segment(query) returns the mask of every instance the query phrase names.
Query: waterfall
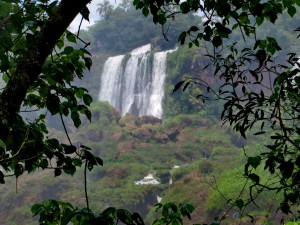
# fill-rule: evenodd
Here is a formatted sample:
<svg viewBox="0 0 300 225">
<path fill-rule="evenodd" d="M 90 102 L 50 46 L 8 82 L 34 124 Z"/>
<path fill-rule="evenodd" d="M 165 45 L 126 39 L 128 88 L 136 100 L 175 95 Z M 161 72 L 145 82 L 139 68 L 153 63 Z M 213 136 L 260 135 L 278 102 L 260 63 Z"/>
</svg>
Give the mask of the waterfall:
<svg viewBox="0 0 300 225">
<path fill-rule="evenodd" d="M 100 89 L 98 99 L 102 101 L 107 101 L 119 111 L 122 116 L 129 113 L 135 116 L 152 115 L 159 118 L 162 118 L 163 112 L 162 104 L 164 96 L 164 88 L 166 76 L 166 59 L 167 53 L 172 51 L 172 50 L 151 54 L 151 45 L 149 44 L 133 50 L 128 56 L 122 55 L 111 57 L 108 58 L 104 65 L 101 77 Z"/>
</svg>

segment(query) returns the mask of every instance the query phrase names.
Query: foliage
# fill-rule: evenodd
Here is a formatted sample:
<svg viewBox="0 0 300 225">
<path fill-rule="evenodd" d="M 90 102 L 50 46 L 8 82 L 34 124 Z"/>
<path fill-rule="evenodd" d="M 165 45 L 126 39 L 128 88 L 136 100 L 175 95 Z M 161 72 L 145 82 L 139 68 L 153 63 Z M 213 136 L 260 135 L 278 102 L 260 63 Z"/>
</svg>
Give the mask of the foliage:
<svg viewBox="0 0 300 225">
<path fill-rule="evenodd" d="M 206 56 L 205 58 L 205 49 L 202 47 L 197 48 L 197 47 L 190 48 L 186 45 L 183 46 L 179 46 L 177 50 L 168 54 L 167 61 L 167 72 L 166 85 L 165 89 L 166 93 L 164 109 L 164 115 L 166 118 L 170 116 L 175 116 L 181 113 L 190 114 L 198 113 L 199 117 L 210 117 L 219 120 L 220 114 L 224 104 L 220 101 L 200 101 L 198 100 L 203 96 L 214 97 L 207 90 L 207 85 L 209 85 L 213 88 L 219 86 L 219 81 L 211 76 L 212 71 L 211 68 L 207 68 L 207 70 L 203 70 L 210 62 Z M 174 91 L 174 86 L 182 80 L 182 79 L 189 78 L 200 80 L 206 85 L 187 85 L 183 86 L 184 92 L 181 93 Z"/>
<path fill-rule="evenodd" d="M 274 36 L 257 36 L 257 31 L 265 22 L 276 23 L 278 16 L 286 11 L 290 17 L 295 16 L 299 1 L 215 1 L 207 0 L 203 1 L 193 0 L 182 1 L 160 0 L 151 1 L 141 0 L 135 0 L 134 4 L 137 9 L 141 9 L 144 15 L 152 14 L 154 23 L 165 24 L 179 14 L 186 14 L 199 11 L 203 14 L 204 19 L 200 26 L 192 24 L 188 30 L 182 32 L 177 39 L 182 44 L 189 41 L 189 47 L 200 46 L 200 41 L 205 41 L 212 44 L 211 52 L 207 54 L 211 61 L 214 70 L 213 74 L 221 80 L 220 87 L 214 89 L 198 78 L 188 78 L 177 83 L 173 91 L 177 91 L 182 86 L 184 91 L 189 85 L 194 84 L 207 87 L 207 90 L 213 94 L 215 98 L 224 100 L 224 108 L 221 114 L 224 123 L 228 122 L 231 126 L 245 138 L 253 128 L 261 128 L 255 135 L 268 134 L 272 142 L 266 145 L 266 151 L 258 156 L 249 157 L 244 170 L 244 175 L 254 183 L 250 187 L 250 191 L 256 189 L 261 190 L 274 190 L 283 194 L 284 198 L 278 207 L 284 213 L 291 213 L 291 206 L 298 205 L 300 200 L 299 183 L 299 125 L 298 121 L 299 115 L 299 86 L 300 80 L 298 79 L 299 67 L 297 53 L 289 53 L 285 62 L 277 62 L 275 57 L 282 49 Z M 239 48 L 235 43 L 231 43 L 227 49 L 224 41 L 232 36 L 232 32 L 239 29 L 244 41 L 252 39 L 253 46 Z M 255 170 L 260 164 L 264 164 L 264 169 L 268 171 L 274 179 L 279 179 L 279 183 L 266 184 L 262 183 L 259 175 Z M 210 96 L 198 96 L 203 100 L 207 100 Z M 226 55 L 221 51 L 226 48 Z M 300 29 L 295 26 L 296 32 Z"/>
<path fill-rule="evenodd" d="M 161 225 L 165 224 L 167 225 L 171 224 L 174 225 L 179 224 L 183 224 L 182 216 L 183 217 L 187 216 L 190 220 L 191 218 L 191 214 L 194 210 L 195 209 L 191 204 L 187 204 L 183 205 L 182 204 L 178 204 L 178 206 L 174 203 L 167 203 L 165 204 L 160 203 L 156 204 L 156 211 L 162 209 L 161 215 L 162 213 L 162 218 L 158 219 L 153 222 L 153 225 Z"/>
<path fill-rule="evenodd" d="M 73 121 L 75 127 L 79 127 L 81 123 L 80 114 L 85 115 L 90 121 L 91 115 L 88 107 L 93 100 L 86 89 L 71 85 L 75 78 L 81 79 L 85 70 L 90 68 L 92 63 L 89 52 L 83 48 L 77 49 L 64 44 L 68 42 L 76 43 L 77 37 L 66 29 L 68 24 L 63 24 L 56 28 L 61 33 L 54 33 L 51 38 L 47 36 L 53 25 L 62 22 L 55 17 L 65 18 L 66 22 L 70 22 L 80 11 L 75 4 L 67 14 L 64 8 L 69 5 L 70 1 L 53 2 L 37 1 L 33 2 L 27 1 L 1 1 L 3 9 L 1 16 L 2 20 L 1 27 L 1 71 L 2 77 L 7 83 L 0 96 L 2 107 L 0 112 L 1 122 L 0 146 L 1 152 L 1 166 L 0 179 L 1 183 L 5 183 L 5 177 L 13 175 L 18 177 L 25 172 L 31 173 L 39 168 L 44 169 L 53 169 L 55 176 L 59 176 L 63 172 L 73 175 L 78 167 L 85 161 L 90 169 L 97 165 L 102 165 L 102 160 L 98 157 L 94 157 L 90 151 L 91 149 L 83 145 L 76 148 L 69 139 L 69 144 L 62 144 L 55 138 L 47 138 L 48 131 L 45 122 L 46 114 L 65 116 L 70 116 Z M 36 118 L 27 119 L 26 112 L 39 111 Z M 45 46 L 38 43 L 42 41 L 49 43 Z M 15 98 L 13 102 L 9 102 L 11 97 Z M 22 117 L 19 111 L 22 105 Z M 74 14 L 70 19 L 69 13 Z M 51 54 L 50 58 L 46 57 Z"/>
<path fill-rule="evenodd" d="M 90 1 L 82 0 L 74 2 L 69 0 L 53 1 L 40 0 L 34 1 L 5 0 L 0 3 L 1 10 L 0 17 L 0 37 L 1 41 L 0 52 L 0 67 L 1 77 L 5 83 L 0 93 L 0 184 L 5 183 L 7 177 L 14 176 L 18 179 L 22 174 L 35 172 L 39 169 L 52 169 L 55 176 L 59 176 L 63 173 L 73 175 L 79 166 L 85 165 L 86 170 L 92 170 L 94 166 L 103 165 L 102 159 L 92 154 L 90 148 L 84 145 L 75 146 L 69 137 L 63 117 L 70 117 L 77 129 L 81 124 L 82 114 L 91 121 L 91 113 L 88 107 L 92 102 L 92 98 L 89 94 L 87 89 L 73 85 L 74 79 L 82 79 L 85 70 L 89 70 L 92 65 L 91 55 L 85 48 L 87 44 L 77 36 L 66 29 L 79 12 L 88 21 L 88 11 L 86 4 Z M 49 201 L 43 207 L 33 211 L 41 214 L 40 221 L 49 220 L 51 224 L 55 220 L 61 220 L 65 224 L 68 219 L 71 207 L 68 203 Z M 46 123 L 46 114 L 59 115 L 68 141 L 67 143 L 61 143 L 59 139 L 50 137 Z M 73 47 L 79 39 L 86 45 L 82 48 Z M 36 117 L 27 114 L 31 112 L 36 112 Z"/>
<path fill-rule="evenodd" d="M 167 61 L 167 73 L 168 75 L 166 79 L 166 102 L 164 108 L 164 113 L 165 117 L 173 116 L 177 115 L 181 113 L 190 113 L 201 110 L 201 102 L 199 105 L 199 101 L 195 102 L 196 97 L 194 97 L 198 95 L 192 92 L 198 91 L 200 95 L 200 92 L 199 87 L 191 87 L 182 94 L 176 93 L 172 93 L 173 88 L 180 80 L 181 75 L 185 76 L 189 76 L 196 77 L 197 72 L 194 68 L 196 63 L 197 56 L 198 58 L 200 54 L 200 51 L 192 50 L 190 54 L 188 47 L 182 47 L 173 52 L 168 54 Z"/>
<path fill-rule="evenodd" d="M 108 52 L 111 54 L 125 54 L 129 52 L 133 49 L 143 45 L 151 43 L 155 50 L 168 49 L 173 48 L 177 40 L 177 33 L 181 30 L 187 28 L 189 23 L 200 19 L 196 16 L 192 16 L 171 22 L 166 29 L 170 30 L 164 38 L 161 34 L 161 29 L 153 25 L 151 19 L 146 19 L 137 11 L 136 11 L 132 5 L 124 7 L 122 4 L 108 12 L 109 18 L 108 20 L 101 20 L 97 23 L 89 28 L 89 33 L 92 33 L 95 39 L 95 43 L 92 47 L 94 51 L 101 52 Z M 124 1 L 124 2 L 126 6 L 126 1 Z M 168 38 L 168 41 L 164 40 Z"/>
<path fill-rule="evenodd" d="M 87 175 L 87 191 L 89 198 L 89 204 L 94 214 L 98 215 L 108 207 L 124 208 L 132 212 L 138 212 L 145 219 L 145 223 L 150 224 L 160 215 L 151 216 L 154 209 L 150 209 L 157 203 L 156 195 L 162 197 L 162 202 L 191 203 L 196 208 L 192 215 L 192 221 L 185 219 L 183 224 L 201 223 L 212 221 L 221 207 L 227 209 L 223 199 L 215 198 L 213 210 L 206 212 L 206 199 L 211 197 L 212 188 L 206 183 L 215 177 L 220 191 L 224 191 L 239 190 L 239 181 L 233 177 L 225 174 L 236 167 L 241 167 L 245 161 L 242 149 L 237 149 L 230 140 L 232 133 L 220 128 L 220 124 L 214 124 L 199 126 L 198 115 L 182 115 L 177 116 L 173 121 L 171 126 L 165 123 L 173 118 L 169 118 L 161 124 L 159 123 L 148 127 L 156 130 L 158 135 L 162 135 L 170 129 L 177 128 L 180 133 L 176 142 L 158 143 L 152 138 L 148 143 L 126 134 L 135 125 L 134 118 L 128 116 L 119 120 L 123 125 L 123 132 L 127 135 L 121 136 L 122 132 L 117 122 L 113 121 L 103 128 L 101 124 L 101 118 L 94 118 L 92 123 L 81 128 L 78 132 L 69 134 L 72 140 L 79 140 L 92 148 L 95 155 L 101 154 L 104 163 L 103 167 L 95 169 Z M 2 203 L 0 211 L 9 215 L 8 217 L 0 217 L 5 220 L 28 224 L 32 221 L 29 210 L 31 203 L 49 199 L 54 199 L 71 203 L 75 207 L 82 208 L 86 206 L 83 189 L 84 185 L 82 179 L 83 170 L 79 169 L 71 178 L 64 174 L 54 179 L 51 173 L 38 172 L 27 176 L 18 177 L 18 194 L 15 193 L 15 180 L 8 179 L 6 184 L 0 188 L 1 196 L 0 200 Z M 156 177 L 163 173 L 168 173 L 175 165 L 181 166 L 172 171 L 172 185 L 136 185 L 135 181 L 143 179 L 149 172 L 154 173 Z M 213 171 L 209 174 L 199 174 L 199 166 L 202 161 L 210 161 L 213 165 Z M 91 142 L 88 135 L 92 130 L 95 134 L 95 127 L 104 132 L 103 139 L 99 142 Z M 135 149 L 120 149 L 117 145 L 126 141 L 135 142 Z M 248 139 L 249 144 L 245 148 L 249 154 L 259 152 L 252 148 L 257 141 L 256 139 Z M 248 212 L 256 218 L 265 215 L 254 207 Z M 91 112 L 97 111 L 107 104 L 97 103 L 92 105 Z M 231 182 L 237 183 L 237 189 L 230 189 L 230 185 L 223 181 L 229 177 Z M 270 218 L 275 221 L 271 215 L 275 215 L 275 211 L 271 211 Z M 206 153 L 211 153 L 211 157 L 202 153 L 204 149 Z M 267 199 L 261 199 L 257 202 L 267 202 Z M 107 111 L 109 116 L 110 108 L 104 107 Z M 188 154 L 192 153 L 193 157 L 189 158 Z M 216 190 L 215 197 L 220 194 Z M 8 211 L 11 207 L 14 211 Z M 24 215 L 21 219 L 18 215 Z M 234 191 L 233 196 L 238 192 Z M 23 214 L 18 214 L 23 210 Z"/>
<path fill-rule="evenodd" d="M 48 200 L 38 204 L 32 206 L 32 212 L 34 216 L 38 215 L 40 216 L 39 220 L 40 224 L 44 224 L 48 225 L 55 224 L 67 225 L 70 221 L 75 225 L 84 225 L 91 224 L 95 225 L 99 224 L 112 225 L 118 224 L 120 222 L 127 225 L 144 225 L 143 220 L 138 213 L 131 213 L 127 210 L 123 209 L 117 209 L 113 207 L 106 208 L 100 215 L 96 216 L 88 209 L 78 209 L 74 208 L 71 204 L 53 200 Z M 182 217 L 187 217 L 191 219 L 191 214 L 195 208 L 189 204 L 184 205 L 180 204 L 169 203 L 163 204 L 158 203 L 156 206 L 157 211 L 162 211 L 162 218 L 154 221 L 152 225 L 158 225 L 163 224 L 170 225 L 183 224 Z"/>
</svg>

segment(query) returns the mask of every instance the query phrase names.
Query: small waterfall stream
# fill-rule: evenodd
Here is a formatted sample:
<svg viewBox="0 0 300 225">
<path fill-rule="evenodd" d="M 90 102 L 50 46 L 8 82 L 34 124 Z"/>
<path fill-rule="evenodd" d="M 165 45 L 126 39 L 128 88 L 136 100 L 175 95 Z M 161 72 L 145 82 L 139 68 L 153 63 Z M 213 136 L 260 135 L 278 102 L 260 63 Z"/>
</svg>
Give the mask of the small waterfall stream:
<svg viewBox="0 0 300 225">
<path fill-rule="evenodd" d="M 133 50 L 128 57 L 124 55 L 121 55 L 108 58 L 104 65 L 101 77 L 100 92 L 99 90 L 98 100 L 107 101 L 119 111 L 122 116 L 129 113 L 135 116 L 152 115 L 159 118 L 162 118 L 163 112 L 162 103 L 164 96 L 164 88 L 166 76 L 166 61 L 167 53 L 175 50 L 153 53 L 152 55 L 151 50 L 151 45 L 149 44 Z"/>
</svg>

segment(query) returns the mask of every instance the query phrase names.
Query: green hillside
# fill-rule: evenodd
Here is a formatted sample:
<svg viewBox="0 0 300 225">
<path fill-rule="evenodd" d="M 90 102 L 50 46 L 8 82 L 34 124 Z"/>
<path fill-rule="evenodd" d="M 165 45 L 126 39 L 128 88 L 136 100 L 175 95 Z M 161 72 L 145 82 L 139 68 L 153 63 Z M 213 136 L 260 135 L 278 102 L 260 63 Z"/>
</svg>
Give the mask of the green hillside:
<svg viewBox="0 0 300 225">
<path fill-rule="evenodd" d="M 155 214 L 151 210 L 157 202 L 157 196 L 161 197 L 163 202 L 173 202 L 190 203 L 197 207 L 192 217 L 194 222 L 212 221 L 215 216 L 221 216 L 228 211 L 227 215 L 229 219 L 238 209 L 234 208 L 230 209 L 230 202 L 234 202 L 238 198 L 243 186 L 246 181 L 243 177 L 244 150 L 240 147 L 246 143 L 246 152 L 259 151 L 260 145 L 254 145 L 254 140 L 244 141 L 240 139 L 226 127 L 221 128 L 221 124 L 210 119 L 206 115 L 200 116 L 196 114 L 180 114 L 160 121 L 153 117 L 147 116 L 140 118 L 134 118 L 129 115 L 122 117 L 110 106 L 106 103 L 97 103 L 92 106 L 93 122 L 83 127 L 77 132 L 71 134 L 72 140 L 77 140 L 92 148 L 94 152 L 104 160 L 104 166 L 93 170 L 88 176 L 88 191 L 91 209 L 98 213 L 110 206 L 125 208 L 131 211 L 137 211 L 148 221 L 153 221 Z M 58 199 L 68 201 L 79 207 L 84 207 L 85 203 L 83 181 L 83 170 L 79 170 L 74 177 L 63 176 L 53 179 L 53 172 L 45 171 L 29 176 L 23 176 L 17 180 L 17 187 L 14 179 L 8 184 L 1 187 L 1 202 L 6 203 L 1 205 L 1 218 L 8 224 L 31 224 L 30 205 L 45 199 Z M 273 220 L 276 208 L 269 207 L 276 203 L 276 198 L 270 198 L 271 192 L 257 200 L 259 206 L 266 210 L 262 210 L 253 205 L 249 205 L 249 211 L 259 220 Z M 136 185 L 135 182 L 145 178 L 151 172 L 160 183 L 159 185 Z M 56 137 L 64 136 L 55 130 L 52 135 Z M 248 198 L 248 190 L 244 190 L 243 197 Z M 229 224 L 233 224 L 233 220 L 229 220 Z M 227 199 L 223 199 L 221 192 Z M 179 167 L 175 169 L 171 169 L 175 166 Z M 169 184 L 171 178 L 173 183 Z"/>
</svg>

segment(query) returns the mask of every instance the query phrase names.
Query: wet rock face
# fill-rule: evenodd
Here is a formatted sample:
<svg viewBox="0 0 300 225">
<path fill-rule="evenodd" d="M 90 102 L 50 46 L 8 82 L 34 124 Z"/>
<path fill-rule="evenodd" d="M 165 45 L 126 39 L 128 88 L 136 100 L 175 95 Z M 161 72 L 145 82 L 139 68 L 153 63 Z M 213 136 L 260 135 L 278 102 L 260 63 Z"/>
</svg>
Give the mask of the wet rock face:
<svg viewBox="0 0 300 225">
<path fill-rule="evenodd" d="M 145 115 L 145 116 L 140 117 L 135 120 L 136 125 L 139 126 L 143 124 L 151 124 L 153 125 L 158 123 L 162 123 L 162 120 L 154 116 L 149 115 Z"/>
</svg>

